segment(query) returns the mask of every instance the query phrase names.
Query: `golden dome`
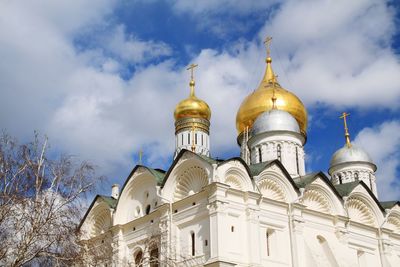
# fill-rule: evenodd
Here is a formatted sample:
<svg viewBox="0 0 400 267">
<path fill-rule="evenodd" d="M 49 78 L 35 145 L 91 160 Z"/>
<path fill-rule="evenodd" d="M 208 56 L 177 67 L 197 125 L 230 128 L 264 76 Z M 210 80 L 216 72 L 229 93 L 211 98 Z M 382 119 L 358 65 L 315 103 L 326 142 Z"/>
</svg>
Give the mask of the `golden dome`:
<svg viewBox="0 0 400 267">
<path fill-rule="evenodd" d="M 174 112 L 174 116 L 175 120 L 183 118 L 202 118 L 208 120 L 210 120 L 211 116 L 211 111 L 207 103 L 204 101 L 196 97 L 194 93 L 194 88 L 195 84 L 194 80 L 191 80 L 189 85 L 191 89 L 190 96 L 187 98 L 178 103 L 176 107 Z"/>
<path fill-rule="evenodd" d="M 244 131 L 246 127 L 251 128 L 255 120 L 260 114 L 273 108 L 273 103 L 271 100 L 275 94 L 276 100 L 276 107 L 277 109 L 286 111 L 294 117 L 298 123 L 302 134 L 306 137 L 307 123 L 307 112 L 302 102 L 297 96 L 283 88 L 278 84 L 271 66 L 272 60 L 269 56 L 266 60 L 267 65 L 263 80 L 261 82 L 258 88 L 244 99 L 238 111 L 236 118 L 236 125 L 239 135 Z"/>
</svg>

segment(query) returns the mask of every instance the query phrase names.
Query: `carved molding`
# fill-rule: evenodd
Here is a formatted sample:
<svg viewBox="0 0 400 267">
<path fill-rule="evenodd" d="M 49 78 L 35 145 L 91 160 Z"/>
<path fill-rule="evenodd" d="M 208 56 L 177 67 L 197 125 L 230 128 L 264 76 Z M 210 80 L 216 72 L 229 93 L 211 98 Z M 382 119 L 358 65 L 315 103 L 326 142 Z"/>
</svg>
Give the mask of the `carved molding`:
<svg viewBox="0 0 400 267">
<path fill-rule="evenodd" d="M 353 197 L 352 197 L 348 199 L 347 203 L 347 207 L 350 219 L 364 224 L 372 226 L 376 226 L 376 220 L 375 216 L 373 212 L 369 206 L 365 204 L 365 202 L 357 198 Z"/>
<path fill-rule="evenodd" d="M 176 187 L 174 195 L 174 201 L 182 199 L 192 194 L 198 193 L 203 187 L 208 185 L 208 178 L 206 170 L 198 166 L 192 166 L 181 173 L 177 178 Z"/>
<path fill-rule="evenodd" d="M 315 189 L 310 189 L 305 192 L 302 202 L 302 204 L 306 205 L 308 209 L 314 210 L 325 213 L 332 213 L 332 208 L 330 203 L 328 199 L 319 190 Z"/>
<path fill-rule="evenodd" d="M 262 180 L 258 183 L 258 186 L 261 192 L 264 197 L 279 201 L 285 201 L 286 199 L 286 195 L 284 190 L 280 184 L 272 179 L 267 178 Z"/>
</svg>

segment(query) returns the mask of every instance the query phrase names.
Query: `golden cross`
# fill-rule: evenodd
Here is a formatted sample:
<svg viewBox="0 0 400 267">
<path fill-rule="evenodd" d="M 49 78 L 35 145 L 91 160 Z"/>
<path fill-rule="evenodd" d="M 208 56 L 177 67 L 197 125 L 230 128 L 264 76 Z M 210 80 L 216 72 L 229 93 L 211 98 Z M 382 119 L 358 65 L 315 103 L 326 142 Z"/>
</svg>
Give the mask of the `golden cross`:
<svg viewBox="0 0 400 267">
<path fill-rule="evenodd" d="M 194 75 L 194 68 L 195 68 L 199 65 L 197 64 L 191 64 L 188 68 L 187 66 L 187 70 L 190 70 L 191 72 L 191 79 L 192 81 L 194 77 L 193 73 Z"/>
<path fill-rule="evenodd" d="M 265 46 L 266 44 L 267 52 L 267 57 L 270 57 L 270 46 L 272 41 L 272 37 L 268 36 L 267 36 L 264 42 Z"/>
<path fill-rule="evenodd" d="M 348 129 L 347 122 L 347 117 L 351 114 L 344 112 L 343 112 L 341 117 L 340 115 L 341 120 L 342 118 L 344 122 L 345 133 L 346 145 L 349 147 L 351 147 L 350 136 Z"/>
</svg>

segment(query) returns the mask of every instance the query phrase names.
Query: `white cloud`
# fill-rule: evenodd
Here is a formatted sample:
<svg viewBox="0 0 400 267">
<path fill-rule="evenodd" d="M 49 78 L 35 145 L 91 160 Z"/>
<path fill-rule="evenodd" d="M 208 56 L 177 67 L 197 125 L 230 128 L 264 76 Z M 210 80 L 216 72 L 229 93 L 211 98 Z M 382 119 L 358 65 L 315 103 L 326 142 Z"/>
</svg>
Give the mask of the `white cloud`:
<svg viewBox="0 0 400 267">
<path fill-rule="evenodd" d="M 117 25 L 112 34 L 106 36 L 104 42 L 105 40 L 105 48 L 114 55 L 125 61 L 129 63 L 142 63 L 161 56 L 166 56 L 171 54 L 172 52 L 171 48 L 166 44 L 161 42 L 149 41 L 143 41 L 131 35 L 127 34 L 124 25 Z"/>
<path fill-rule="evenodd" d="M 377 174 L 377 182 L 380 199 L 385 200 L 395 200 L 400 199 L 400 183 L 397 170 L 400 168 L 400 121 L 389 121 L 383 123 L 376 127 L 372 128 L 365 128 L 359 132 L 354 142 L 368 152 L 372 158 L 374 162 L 378 167 Z"/>
<path fill-rule="evenodd" d="M 2 126 L 21 136 L 31 135 L 33 129 L 39 129 L 49 134 L 50 138 L 61 150 L 93 160 L 111 173 L 119 166 L 133 166 L 132 154 L 145 145 L 145 156 L 154 167 L 164 165 L 173 152 L 174 133 L 173 111 L 176 104 L 189 94 L 188 82 L 189 76 L 184 67 L 171 60 L 140 68 L 127 80 L 122 80 L 119 74 L 127 62 L 136 64 L 157 57 L 168 55 L 172 52 L 166 43 L 155 40 L 139 40 L 122 25 L 110 25 L 107 17 L 113 9 L 114 1 L 90 1 L 90 5 L 84 0 L 64 1 L 56 4 L 51 0 L 29 5 L 23 1 L 0 1 L 0 87 L 3 95 L 0 101 L 0 121 Z M 359 1 L 357 5 L 340 1 L 319 3 L 312 1 L 314 8 L 306 10 L 307 5 L 299 1 L 291 1 L 281 6 L 260 32 L 260 36 L 267 32 L 274 36 L 273 56 L 275 70 L 280 77 L 281 84 L 297 94 L 310 105 L 319 101 L 338 107 L 345 105 L 363 107 L 379 106 L 390 107 L 399 100 L 399 66 L 398 59 L 389 48 L 390 38 L 394 31 L 392 23 L 393 17 L 385 5 L 371 1 Z M 212 150 L 214 156 L 236 147 L 235 119 L 237 110 L 244 97 L 258 86 L 264 70 L 265 50 L 259 37 L 250 41 L 239 41 L 226 45 L 224 50 L 204 49 L 190 61 L 200 64 L 196 73 L 196 94 L 210 105 L 212 112 L 211 126 Z M 215 12 L 226 8 L 224 12 L 250 12 L 255 9 L 265 8 L 263 1 L 242 1 L 228 2 L 198 1 L 193 3 L 199 13 Z M 74 38 L 88 31 L 97 25 L 105 25 L 113 30 L 106 36 L 102 36 L 104 43 L 90 50 L 78 51 L 74 44 Z M 177 2 L 176 8 L 186 9 L 184 2 Z"/>
<path fill-rule="evenodd" d="M 391 46 L 392 37 L 396 32 L 394 25 L 394 14 L 387 6 L 385 2 L 377 0 L 351 1 L 311 1 L 288 1 L 284 3 L 260 33 L 260 37 L 270 34 L 274 37 L 273 52 L 274 58 L 279 60 L 284 69 L 276 69 L 281 75 L 281 82 L 294 91 L 309 105 L 322 102 L 335 107 L 353 106 L 358 107 L 396 107 L 400 99 L 400 70 L 399 57 L 392 51 Z"/>
</svg>

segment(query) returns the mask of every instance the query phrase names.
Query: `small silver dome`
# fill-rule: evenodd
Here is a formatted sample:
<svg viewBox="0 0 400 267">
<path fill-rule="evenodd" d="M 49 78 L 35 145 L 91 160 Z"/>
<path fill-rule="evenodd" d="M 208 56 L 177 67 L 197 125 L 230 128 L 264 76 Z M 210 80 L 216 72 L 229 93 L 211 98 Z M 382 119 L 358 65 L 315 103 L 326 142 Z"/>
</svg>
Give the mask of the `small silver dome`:
<svg viewBox="0 0 400 267">
<path fill-rule="evenodd" d="M 255 121 L 252 128 L 251 135 L 255 135 L 266 132 L 273 131 L 289 131 L 293 132 L 300 133 L 300 129 L 298 124 L 296 120 L 292 115 L 285 111 L 276 109 L 272 109 L 259 115 Z"/>
<path fill-rule="evenodd" d="M 373 163 L 372 159 L 370 157 L 366 151 L 353 145 L 352 144 L 349 148 L 346 144 L 345 146 L 336 151 L 333 155 L 330 162 L 330 167 L 332 167 L 342 163 L 351 162 L 364 162 Z"/>
</svg>

